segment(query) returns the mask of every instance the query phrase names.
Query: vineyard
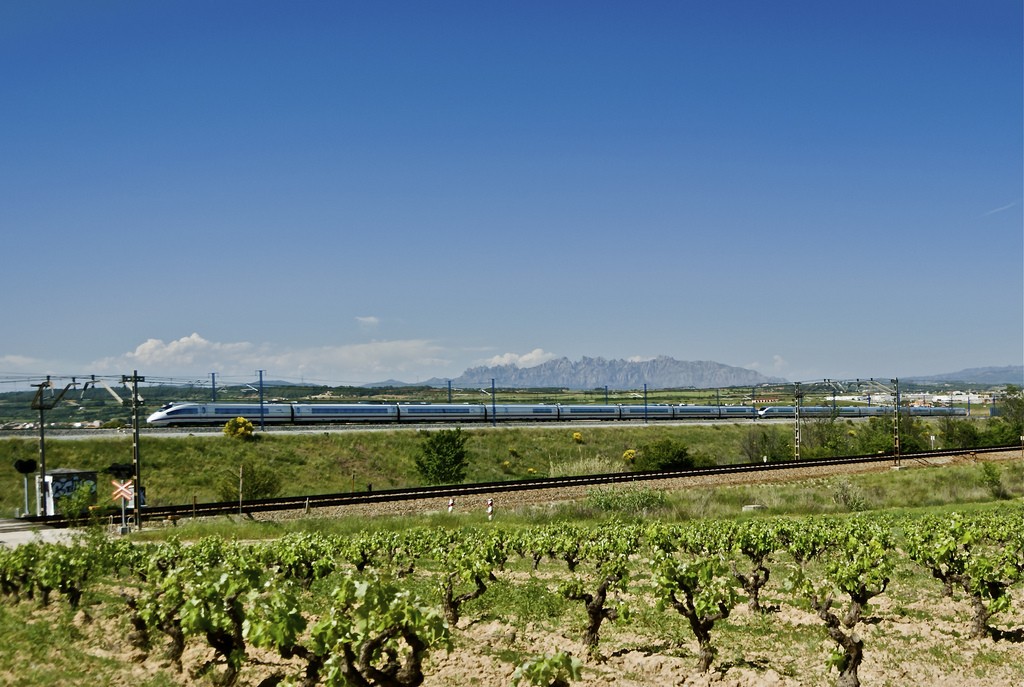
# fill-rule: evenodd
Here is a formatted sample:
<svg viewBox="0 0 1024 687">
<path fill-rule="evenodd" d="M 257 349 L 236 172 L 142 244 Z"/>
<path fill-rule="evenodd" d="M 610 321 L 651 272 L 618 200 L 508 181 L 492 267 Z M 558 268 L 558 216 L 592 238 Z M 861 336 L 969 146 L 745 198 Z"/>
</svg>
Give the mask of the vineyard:
<svg viewBox="0 0 1024 687">
<path fill-rule="evenodd" d="M 1024 608 L 1017 597 L 1024 573 L 1024 508 L 1017 504 L 936 516 L 877 514 L 665 523 L 548 524 L 517 527 L 486 523 L 469 526 L 365 531 L 351 536 L 303 533 L 264 542 L 235 542 L 209 536 L 194 542 L 135 543 L 93 532 L 71 545 L 33 543 L 0 551 L 0 626 L 8 634 L 0 664 L 0 680 L 7 684 L 274 685 L 605 685 L 891 685 L 1004 685 L 1024 683 Z"/>
</svg>

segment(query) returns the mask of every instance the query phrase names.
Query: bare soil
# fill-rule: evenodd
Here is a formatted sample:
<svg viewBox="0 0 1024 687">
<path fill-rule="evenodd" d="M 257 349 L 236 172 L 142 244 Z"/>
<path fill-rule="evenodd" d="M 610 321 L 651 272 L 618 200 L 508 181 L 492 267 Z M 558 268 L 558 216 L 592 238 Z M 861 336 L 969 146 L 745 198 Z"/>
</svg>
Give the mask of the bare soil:
<svg viewBox="0 0 1024 687">
<path fill-rule="evenodd" d="M 580 627 L 529 623 L 523 626 L 501 619 L 479 619 L 467 614 L 455 632 L 455 651 L 433 653 L 427 661 L 424 687 L 448 687 L 509 685 L 517 663 L 529 656 L 564 651 L 585 659 L 582 678 L 571 683 L 578 687 L 641 687 L 667 685 L 694 687 L 806 687 L 834 684 L 838 673 L 826 665 L 834 645 L 825 635 L 821 621 L 811 612 L 782 604 L 776 612 L 755 617 L 744 606 L 738 608 L 715 632 L 720 651 L 709 674 L 696 671 L 697 644 L 684 633 L 664 637 L 631 623 L 602 626 L 601 660 L 589 659 L 579 637 Z M 909 602 L 903 593 L 879 596 L 867 623 L 858 627 L 865 644 L 865 659 L 859 672 L 864 686 L 991 687 L 1024 686 L 1024 642 L 968 639 L 966 631 L 970 610 L 965 602 L 941 598 L 937 584 Z M 147 655 L 130 646 L 124 621 L 117 618 L 96 619 L 81 610 L 75 618 L 85 653 L 117 665 L 96 684 L 210 684 L 221 667 L 214 665 L 211 674 L 200 678 L 197 670 L 213 658 L 211 650 L 197 641 L 190 642 L 183 658 L 183 671 L 178 673 L 157 647 Z M 300 664 L 250 648 L 247 663 L 237 684 L 243 687 L 267 687 L 286 675 L 298 675 Z M 1024 611 L 1019 600 L 1008 614 L 998 616 L 1000 627 L 1024 628 Z M 35 610 L 31 622 L 52 622 L 53 610 Z"/>
</svg>

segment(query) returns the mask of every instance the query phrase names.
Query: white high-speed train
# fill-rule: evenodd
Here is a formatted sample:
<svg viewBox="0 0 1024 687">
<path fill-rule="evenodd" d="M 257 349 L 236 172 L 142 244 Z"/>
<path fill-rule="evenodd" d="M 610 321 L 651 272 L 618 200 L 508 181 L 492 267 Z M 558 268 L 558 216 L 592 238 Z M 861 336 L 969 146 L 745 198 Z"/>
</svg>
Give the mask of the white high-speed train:
<svg viewBox="0 0 1024 687">
<path fill-rule="evenodd" d="M 794 406 L 768 406 L 764 407 L 703 405 L 603 405 L 489 404 L 385 403 L 381 404 L 357 403 L 196 403 L 168 403 L 146 419 L 151 426 L 221 425 L 234 418 L 243 417 L 254 423 L 277 424 L 469 422 L 608 420 L 745 419 L 795 417 Z M 800 406 L 801 417 L 828 417 L 835 413 L 842 417 L 889 416 L 893 414 L 893 406 Z M 933 407 L 911 407 L 902 410 L 913 415 L 966 416 L 964 408 Z"/>
</svg>

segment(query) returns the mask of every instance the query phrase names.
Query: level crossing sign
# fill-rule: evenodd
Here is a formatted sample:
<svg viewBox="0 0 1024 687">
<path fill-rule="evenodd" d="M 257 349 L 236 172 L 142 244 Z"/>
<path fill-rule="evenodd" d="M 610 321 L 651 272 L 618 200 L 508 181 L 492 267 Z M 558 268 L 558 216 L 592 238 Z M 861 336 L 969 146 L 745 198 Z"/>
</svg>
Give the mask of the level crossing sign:
<svg viewBox="0 0 1024 687">
<path fill-rule="evenodd" d="M 121 482 L 113 479 L 111 482 L 114 486 L 113 500 L 122 499 L 125 501 L 129 501 L 134 498 L 133 480 L 129 480 L 125 482 Z"/>
</svg>

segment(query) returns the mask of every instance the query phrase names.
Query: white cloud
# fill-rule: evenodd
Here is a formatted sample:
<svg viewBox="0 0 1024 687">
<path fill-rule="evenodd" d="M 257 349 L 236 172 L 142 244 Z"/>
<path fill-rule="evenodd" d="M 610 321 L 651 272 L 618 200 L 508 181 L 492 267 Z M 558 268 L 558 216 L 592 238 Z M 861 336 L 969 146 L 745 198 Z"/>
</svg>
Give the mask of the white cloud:
<svg viewBox="0 0 1024 687">
<path fill-rule="evenodd" d="M 134 352 L 125 354 L 124 358 L 132 361 L 139 366 L 158 366 L 162 365 L 189 366 L 205 360 L 229 358 L 243 358 L 251 355 L 255 347 L 248 342 L 232 343 L 219 343 L 208 341 L 197 333 L 165 344 L 161 339 L 149 339 L 137 347 Z"/>
<path fill-rule="evenodd" d="M 355 318 L 361 329 L 365 331 L 377 329 L 380 323 L 380 319 L 375 316 L 362 316 Z"/>
<path fill-rule="evenodd" d="M 346 380 L 373 381 L 382 381 L 387 378 L 396 378 L 402 381 L 416 381 L 424 375 L 435 376 L 430 372 L 451 364 L 442 347 L 428 340 L 397 340 L 293 350 L 276 354 L 273 361 L 283 369 L 296 370 L 300 376 L 322 378 L 324 371 L 331 371 Z"/>
<path fill-rule="evenodd" d="M 41 362 L 31 357 L 19 355 L 4 355 L 0 357 L 0 369 L 18 372 L 24 372 L 40 368 Z"/>
<path fill-rule="evenodd" d="M 765 365 L 758 361 L 750 363 L 746 367 L 762 373 L 768 373 L 778 375 L 782 373 L 790 367 L 788 363 L 780 354 L 773 355 L 770 365 Z"/>
<path fill-rule="evenodd" d="M 507 365 L 511 364 L 521 368 L 533 367 L 558 357 L 556 354 L 547 352 L 537 348 L 525 354 L 507 353 L 489 358 L 484 364 L 490 366 Z"/>
<path fill-rule="evenodd" d="M 452 362 L 442 347 L 428 340 L 382 341 L 356 344 L 293 349 L 282 349 L 271 345 L 246 342 L 214 343 L 195 333 L 187 337 L 168 342 L 158 339 L 148 339 L 131 352 L 97 361 L 92 364 L 100 372 L 122 372 L 136 368 L 143 374 L 156 377 L 203 377 L 212 371 L 223 377 L 253 377 L 258 370 L 264 370 L 267 377 L 292 380 L 304 379 L 328 384 L 361 383 L 395 378 L 404 381 L 415 381 L 432 376 L 442 376 Z"/>
</svg>

